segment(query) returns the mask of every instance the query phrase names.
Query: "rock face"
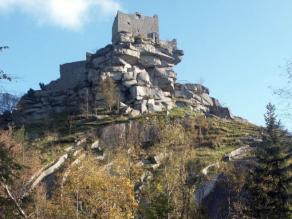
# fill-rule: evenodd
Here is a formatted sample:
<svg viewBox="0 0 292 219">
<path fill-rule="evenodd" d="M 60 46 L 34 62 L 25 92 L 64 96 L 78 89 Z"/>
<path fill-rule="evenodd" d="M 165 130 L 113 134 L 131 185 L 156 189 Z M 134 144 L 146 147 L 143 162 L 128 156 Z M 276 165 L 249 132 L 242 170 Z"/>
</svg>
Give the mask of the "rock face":
<svg viewBox="0 0 292 219">
<path fill-rule="evenodd" d="M 101 84 L 108 76 L 115 81 L 118 88 L 119 104 L 124 110 L 122 112 L 134 116 L 146 113 L 169 110 L 175 106 L 189 106 L 193 108 L 207 113 L 212 111 L 213 114 L 221 114 L 225 117 L 231 117 L 229 111 L 224 111 L 217 100 L 210 97 L 208 89 L 201 85 L 193 84 L 176 84 L 176 74 L 172 68 L 180 62 L 184 52 L 178 49 L 176 40 L 168 41 L 159 40 L 158 16 L 148 17 L 137 13 L 133 15 L 129 15 L 118 12 L 113 27 L 112 43 L 92 54 L 87 52 L 86 56 L 86 60 L 72 63 L 65 64 L 60 66 L 60 79 L 52 82 L 47 85 L 40 84 L 41 90 L 29 90 L 27 94 L 22 97 L 13 116 L 22 123 L 45 119 L 56 113 L 63 113 L 76 114 L 84 112 L 91 113 L 95 113 L 96 109 L 105 107 L 105 100 L 101 91 Z"/>
<path fill-rule="evenodd" d="M 93 54 L 87 54 L 87 62 L 88 82 L 93 85 L 98 89 L 98 84 L 103 78 L 110 77 L 118 84 L 120 96 L 120 101 L 136 110 L 142 113 L 166 110 L 172 108 L 174 104 L 171 98 L 174 91 L 174 85 L 177 74 L 173 71 L 172 67 L 180 62 L 183 52 L 177 49 L 176 44 L 164 42 L 165 43 L 158 43 L 148 38 L 133 37 L 132 33 L 120 32 L 115 37 L 115 44 L 109 45 Z M 102 105 L 102 99 L 96 101 L 97 106 Z"/>
<path fill-rule="evenodd" d="M 175 89 L 174 96 L 176 100 L 176 105 L 182 107 L 190 107 L 194 110 L 197 111 L 201 111 L 207 114 L 211 114 L 222 118 L 230 119 L 234 118 L 230 111 L 227 107 L 222 107 L 218 100 L 214 98 L 209 95 L 209 89 L 204 86 L 200 84 L 182 84 L 176 83 L 175 85 Z"/>
</svg>

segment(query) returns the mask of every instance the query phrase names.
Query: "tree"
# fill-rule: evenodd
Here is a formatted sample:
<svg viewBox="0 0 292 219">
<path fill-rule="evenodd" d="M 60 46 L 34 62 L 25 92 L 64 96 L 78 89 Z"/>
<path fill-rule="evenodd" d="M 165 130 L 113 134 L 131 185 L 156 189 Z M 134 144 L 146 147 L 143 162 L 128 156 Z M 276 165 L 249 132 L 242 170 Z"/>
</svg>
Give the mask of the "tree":
<svg viewBox="0 0 292 219">
<path fill-rule="evenodd" d="M 106 168 L 100 168 L 94 157 L 87 157 L 87 159 L 82 161 L 76 167 L 72 168 L 62 189 L 53 196 L 51 200 L 47 200 L 51 207 L 40 206 L 40 207 L 46 216 L 45 218 L 113 218 L 133 218 L 137 207 L 137 203 L 135 199 L 134 185 L 125 174 L 122 167 L 110 171 Z M 113 162 L 113 166 L 115 166 L 116 162 Z"/>
<path fill-rule="evenodd" d="M 149 180 L 148 184 L 142 192 L 142 201 L 140 207 L 141 214 L 147 216 L 144 218 L 201 218 L 193 196 L 195 190 L 195 186 L 193 180 L 191 180 L 192 170 L 189 163 L 192 159 L 192 153 L 190 133 L 186 131 L 182 125 L 178 123 L 166 125 L 162 130 L 160 143 L 155 146 L 161 152 L 156 157 L 158 166 L 160 165 L 156 170 L 155 175 L 156 176 Z"/>
<path fill-rule="evenodd" d="M 5 182 L 6 183 L 12 183 L 13 179 L 16 175 L 16 173 L 19 169 L 20 171 L 20 165 L 16 163 L 16 162 L 13 157 L 11 151 L 14 146 L 14 144 L 10 142 L 8 142 L 7 138 L 3 137 L 7 132 L 0 135 L 0 175 L 1 181 Z"/>
<path fill-rule="evenodd" d="M 117 89 L 117 86 L 115 82 L 112 78 L 108 77 L 106 77 L 101 83 L 101 88 L 102 96 L 104 97 L 106 106 L 109 111 L 110 111 L 115 107 L 117 106 L 119 101 L 119 97 Z"/>
<path fill-rule="evenodd" d="M 19 201 L 15 198 L 13 194 L 10 190 L 10 186 L 12 185 L 15 178 L 17 178 L 19 170 L 23 167 L 16 162 L 13 156 L 13 151 L 17 145 L 15 143 L 9 136 L 8 132 L 2 132 L 0 135 L 0 185 L 2 189 L 0 192 L 0 213 L 9 218 L 10 216 L 14 218 L 15 216 L 14 209 L 11 207 L 14 205 L 19 213 L 22 217 L 27 218 L 26 214 L 21 207 Z"/>
<path fill-rule="evenodd" d="M 0 46 L 0 51 L 5 50 L 3 49 L 8 49 L 10 47 L 6 46 Z"/>
<path fill-rule="evenodd" d="M 273 89 L 273 93 L 278 96 L 280 100 L 279 104 L 282 118 L 286 120 L 290 120 L 292 117 L 291 118 L 292 100 L 292 62 L 288 62 L 286 66 L 285 72 L 284 75 L 286 83 L 285 82 L 281 88 Z"/>
<path fill-rule="evenodd" d="M 285 150 L 290 147 L 291 149 L 291 142 L 285 141 L 285 133 L 281 128 L 280 123 L 277 119 L 275 111 L 275 106 L 270 103 L 267 106 L 267 111 L 265 115 L 266 127 L 264 138 L 262 145 L 258 146 L 256 152 L 257 164 L 252 174 L 252 184 L 250 187 L 253 201 L 251 207 L 251 214 L 257 218 L 289 218 L 289 183 L 291 183 L 291 171 L 291 163 L 289 166 L 288 161 L 291 156 L 291 152 Z"/>
<path fill-rule="evenodd" d="M 0 93 L 0 114 L 6 112 L 4 111 L 8 111 L 10 112 L 15 109 L 16 106 L 18 101 L 19 101 L 19 97 L 18 96 L 7 93 Z"/>
<path fill-rule="evenodd" d="M 2 130 L 0 133 L 0 185 L 2 190 L 0 190 L 0 212 L 1 216 L 5 216 L 7 218 L 15 218 L 15 214 L 13 206 L 17 209 L 19 215 L 24 218 L 27 218 L 27 216 L 23 209 L 22 209 L 18 199 L 14 196 L 9 187 L 13 184 L 14 179 L 17 178 L 19 172 L 22 167 L 15 159 L 13 155 L 13 149 L 15 148 L 16 144 L 9 135 L 9 133 Z M 9 75 L 5 73 L 0 68 L 0 80 L 6 80 L 10 81 L 13 79 Z M 0 52 L 8 48 L 8 46 L 0 46 Z"/>
<path fill-rule="evenodd" d="M 8 74 L 4 73 L 4 71 L 0 69 L 0 80 L 6 80 L 11 81 L 12 79 Z M 2 52 L 4 50 L 10 48 L 7 46 L 0 46 L 0 52 Z"/>
</svg>

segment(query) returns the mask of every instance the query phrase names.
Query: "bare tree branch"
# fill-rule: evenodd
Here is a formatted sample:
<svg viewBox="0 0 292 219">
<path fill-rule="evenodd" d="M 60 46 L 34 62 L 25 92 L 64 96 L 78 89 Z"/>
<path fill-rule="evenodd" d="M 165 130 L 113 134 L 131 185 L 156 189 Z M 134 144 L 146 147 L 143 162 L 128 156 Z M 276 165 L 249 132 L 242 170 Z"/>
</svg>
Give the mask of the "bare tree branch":
<svg viewBox="0 0 292 219">
<path fill-rule="evenodd" d="M 2 51 L 9 48 L 8 46 L 0 46 L 0 51 Z"/>
<path fill-rule="evenodd" d="M 20 205 L 16 199 L 12 194 L 10 191 L 9 187 L 4 182 L 0 181 L 0 183 L 8 197 L 12 200 L 20 214 L 23 218 L 28 218 L 26 214 L 23 209 L 22 209 Z"/>
<path fill-rule="evenodd" d="M 0 69 L 0 80 L 5 80 L 12 81 L 12 78 L 7 74 L 3 72 L 4 71 Z M 10 48 L 7 46 L 0 46 L 0 52 L 2 52 L 4 50 Z"/>
</svg>

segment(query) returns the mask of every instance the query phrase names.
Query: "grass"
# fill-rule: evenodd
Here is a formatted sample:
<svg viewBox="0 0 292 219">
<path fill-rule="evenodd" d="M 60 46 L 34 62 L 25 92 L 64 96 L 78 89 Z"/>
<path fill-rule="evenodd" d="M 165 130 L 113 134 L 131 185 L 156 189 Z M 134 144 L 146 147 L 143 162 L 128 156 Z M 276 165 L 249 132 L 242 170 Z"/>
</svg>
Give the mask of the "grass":
<svg viewBox="0 0 292 219">
<path fill-rule="evenodd" d="M 126 147 L 121 147 L 118 152 L 112 147 L 104 148 L 106 159 L 99 162 L 100 168 L 104 168 L 106 164 L 124 160 L 115 157 L 117 153 L 122 153 L 129 165 L 128 159 L 132 162 L 133 170 L 131 170 L 135 175 L 135 180 L 140 179 L 141 175 L 147 171 L 152 171 L 154 180 L 158 179 L 163 176 L 164 172 L 163 166 L 169 165 L 168 172 L 179 174 L 180 167 L 185 166 L 190 169 L 191 175 L 186 177 L 194 178 L 193 184 L 196 189 L 222 171 L 223 168 L 230 164 L 222 161 L 222 157 L 226 154 L 244 145 L 240 138 L 248 136 L 255 137 L 260 137 L 261 129 L 251 124 L 228 120 L 219 119 L 214 117 L 205 118 L 202 114 L 192 112 L 186 108 L 173 108 L 168 115 L 164 112 L 144 115 L 135 118 L 131 118 L 124 116 L 114 115 L 100 119 L 93 117 L 87 117 L 81 116 L 70 119 L 70 125 L 66 116 L 57 118 L 54 124 L 43 123 L 33 124 L 25 128 L 25 134 L 32 134 L 37 133 L 38 137 L 34 138 L 24 138 L 25 145 L 27 145 L 27 150 L 25 154 L 29 158 L 33 151 L 37 158 L 39 158 L 40 162 L 27 163 L 32 170 L 27 174 L 28 178 L 36 171 L 45 165 L 55 160 L 65 153 L 65 149 L 71 146 L 75 145 L 76 140 L 83 138 L 87 138 L 87 142 L 79 147 L 84 149 L 85 153 L 94 155 L 94 151 L 90 149 L 90 140 L 97 136 L 93 136 L 97 129 L 111 124 L 126 123 L 133 121 L 140 123 L 141 127 L 155 126 L 159 132 L 157 135 L 163 134 L 165 130 L 176 125 L 182 128 L 175 132 L 169 132 L 169 138 L 170 142 L 167 149 L 172 152 L 171 159 L 166 159 L 158 169 L 152 170 L 152 165 L 146 165 L 138 169 L 135 165 L 138 162 L 163 152 L 161 142 L 155 142 L 147 148 L 140 147 L 140 145 L 130 145 L 134 142 L 126 142 Z M 205 177 L 200 171 L 207 166 L 216 162 L 220 162 L 220 168 L 211 168 Z M 180 137 L 181 134 L 190 139 L 181 138 L 181 145 L 175 145 L 176 148 L 171 148 L 172 142 L 177 142 L 176 137 Z M 23 137 L 23 130 L 19 130 L 17 134 L 19 138 Z M 128 166 L 121 164 L 121 169 L 129 170 Z M 129 154 L 128 145 L 132 150 Z M 68 159 L 67 164 L 72 161 Z M 37 167 L 34 163 L 38 163 Z"/>
<path fill-rule="evenodd" d="M 226 154 L 233 150 L 242 146 L 241 138 L 248 136 L 257 138 L 260 137 L 261 128 L 251 124 L 229 120 L 225 120 L 213 117 L 206 118 L 200 114 L 192 112 L 187 108 L 174 108 L 167 116 L 165 112 L 143 115 L 133 119 L 125 116 L 115 115 L 101 119 L 93 117 L 87 117 L 82 116 L 71 119 L 70 127 L 68 124 L 68 119 L 65 114 L 56 116 L 55 124 L 42 123 L 38 123 L 25 127 L 26 134 L 38 133 L 38 137 L 33 139 L 25 138 L 25 144 L 28 145 L 27 150 L 38 150 L 41 157 L 42 163 L 50 162 L 64 153 L 66 148 L 73 145 L 76 140 L 81 136 L 85 136 L 100 127 L 111 124 L 122 123 L 126 123 L 131 120 L 140 122 L 142 125 L 155 124 L 159 126 L 160 130 L 163 130 L 167 124 L 173 124 L 177 122 L 181 122 L 185 119 L 189 120 L 195 128 L 190 135 L 192 139 L 192 159 L 196 164 L 198 169 L 220 160 Z M 201 142 L 196 141 L 198 128 L 202 128 L 203 132 Z M 154 149 L 155 153 L 160 150 Z M 19 131 L 18 135 L 21 135 L 21 131 Z"/>
<path fill-rule="evenodd" d="M 169 111 L 169 117 L 171 118 L 175 118 L 179 117 L 179 118 L 189 115 L 196 115 L 196 113 L 192 111 L 190 110 L 192 109 L 181 107 L 175 107 Z"/>
</svg>

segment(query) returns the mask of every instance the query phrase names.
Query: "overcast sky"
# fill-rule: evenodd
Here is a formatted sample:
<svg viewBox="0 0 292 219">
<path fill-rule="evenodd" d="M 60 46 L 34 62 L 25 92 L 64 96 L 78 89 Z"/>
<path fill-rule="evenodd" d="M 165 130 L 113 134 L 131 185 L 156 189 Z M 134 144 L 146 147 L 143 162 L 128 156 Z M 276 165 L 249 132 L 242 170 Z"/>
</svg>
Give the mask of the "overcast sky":
<svg viewBox="0 0 292 219">
<path fill-rule="evenodd" d="M 59 78 L 59 64 L 85 59 L 86 51 L 93 52 L 109 43 L 111 39 L 111 29 L 115 14 L 119 10 L 131 13 L 137 11 L 147 15 L 159 14 L 160 24 L 160 34 L 162 39 L 169 39 L 176 38 L 180 49 L 186 51 L 182 62 L 175 68 L 177 72 L 179 81 L 195 82 L 202 81 L 211 90 L 211 95 L 217 98 L 236 115 L 246 118 L 257 124 L 263 124 L 263 115 L 265 111 L 265 105 L 270 101 L 277 104 L 278 100 L 272 93 L 271 87 L 278 87 L 286 81 L 281 75 L 285 70 L 286 63 L 292 60 L 292 0 L 286 0 L 134 0 L 0 0 L 0 45 L 7 45 L 11 48 L 0 55 L 0 67 L 7 72 L 19 78 L 16 83 L 7 83 L 0 85 L 10 92 L 25 93 L 29 88 L 38 89 L 38 82 L 46 83 Z M 291 127 L 290 123 L 286 122 L 287 126 Z"/>
</svg>

